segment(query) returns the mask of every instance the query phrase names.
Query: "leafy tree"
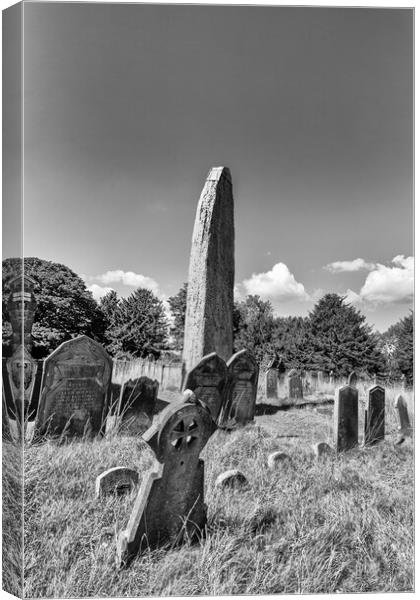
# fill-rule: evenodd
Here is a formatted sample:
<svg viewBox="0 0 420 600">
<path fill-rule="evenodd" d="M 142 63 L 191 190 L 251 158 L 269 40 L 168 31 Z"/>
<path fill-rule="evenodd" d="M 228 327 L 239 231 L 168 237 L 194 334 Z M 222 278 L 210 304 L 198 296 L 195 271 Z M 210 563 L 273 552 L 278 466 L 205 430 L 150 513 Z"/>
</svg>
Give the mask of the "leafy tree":
<svg viewBox="0 0 420 600">
<path fill-rule="evenodd" d="M 410 386 L 413 382 L 413 361 L 414 357 L 413 340 L 414 329 L 413 322 L 413 313 L 411 310 L 409 315 L 403 318 L 395 324 L 391 325 L 387 331 L 381 337 L 382 347 L 382 351 L 386 358 L 388 369 L 392 379 L 398 379 L 404 374 Z"/>
<path fill-rule="evenodd" d="M 380 350 L 378 337 L 372 334 L 371 329 L 365 322 L 365 316 L 352 306 L 345 303 L 345 297 L 331 293 L 324 296 L 315 306 L 308 319 L 307 359 L 306 368 L 317 370 L 332 371 L 339 376 L 346 376 L 353 370 L 363 371 L 371 375 L 384 372 L 385 366 L 383 356 Z"/>
<path fill-rule="evenodd" d="M 308 319 L 301 317 L 289 317 L 278 317 L 274 320 L 273 343 L 277 355 L 281 357 L 287 369 L 296 368 L 300 370 L 306 368 L 310 354 L 308 347 Z"/>
<path fill-rule="evenodd" d="M 32 333 L 33 339 L 33 354 L 36 359 L 46 356 L 61 343 L 73 337 L 84 334 L 102 343 L 105 327 L 103 315 L 92 295 L 81 278 L 65 265 L 44 260 L 34 257 L 24 258 L 24 272 L 35 281 L 34 292 L 37 303 Z M 3 317 L 8 323 L 7 302 L 10 291 L 9 282 L 21 272 L 21 260 L 17 258 L 10 258 L 3 261 L 3 296 L 2 305 Z"/>
<path fill-rule="evenodd" d="M 106 335 L 109 341 L 109 352 L 117 358 L 146 357 L 149 353 L 165 349 L 168 341 L 168 326 L 163 304 L 150 290 L 139 288 L 127 298 L 121 298 L 112 314 L 110 326 L 107 330 Z"/>
<path fill-rule="evenodd" d="M 183 347 L 186 309 L 188 284 L 184 283 L 177 294 L 168 298 L 168 301 L 174 320 L 173 324 L 170 329 L 170 332 L 174 340 L 175 349 L 182 351 Z"/>
<path fill-rule="evenodd" d="M 274 348 L 272 340 L 274 323 L 272 304 L 268 301 L 264 301 L 257 295 L 248 295 L 245 300 L 235 303 L 235 307 L 233 315 L 234 333 L 234 345 L 235 351 L 245 348 L 252 352 L 258 362 L 262 362 L 267 356 L 273 356 L 274 352 Z"/>
</svg>

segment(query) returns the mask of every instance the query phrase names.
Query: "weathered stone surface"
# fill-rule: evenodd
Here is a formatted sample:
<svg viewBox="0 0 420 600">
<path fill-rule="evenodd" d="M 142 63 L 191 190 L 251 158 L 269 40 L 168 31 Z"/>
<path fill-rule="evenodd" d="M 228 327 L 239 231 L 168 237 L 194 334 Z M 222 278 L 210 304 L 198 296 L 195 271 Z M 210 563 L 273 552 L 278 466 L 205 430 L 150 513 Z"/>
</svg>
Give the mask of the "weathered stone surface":
<svg viewBox="0 0 420 600">
<path fill-rule="evenodd" d="M 132 557 L 148 548 L 152 548 L 168 543 L 179 543 L 185 537 L 192 539 L 200 534 L 206 523 L 206 510 L 204 502 L 204 462 L 198 457 L 210 437 L 217 428 L 207 407 L 199 403 L 195 404 L 183 403 L 181 398 L 181 402 L 169 406 L 162 411 L 159 420 L 142 436 L 156 454 L 155 464 L 143 480 L 126 529 L 120 534 L 117 547 L 117 561 L 119 565 L 127 565 Z"/>
<path fill-rule="evenodd" d="M 36 301 L 34 293 L 35 280 L 26 275 L 20 274 L 9 281 L 10 293 L 7 304 L 7 308 L 12 329 L 12 347 L 14 351 L 23 344 L 30 351 L 32 344 L 32 338 L 31 334 L 36 306 Z"/>
<path fill-rule="evenodd" d="M 87 432 L 96 433 L 101 431 L 108 403 L 108 395 L 112 366 L 112 360 L 101 345 L 86 336 L 81 336 L 63 343 L 45 360 L 41 396 L 35 423 L 36 434 L 60 434 L 65 430 L 68 435 L 82 435 Z"/>
<path fill-rule="evenodd" d="M 7 398 L 8 405 L 13 411 L 17 419 L 23 422 L 23 415 L 27 416 L 33 390 L 37 368 L 37 362 L 31 356 L 28 349 L 24 345 L 19 345 L 15 350 L 12 356 L 5 361 L 6 372 L 2 375 L 6 377 L 6 383 L 7 395 L 11 395 L 11 399 Z"/>
<path fill-rule="evenodd" d="M 266 399 L 278 399 L 278 373 L 277 369 L 269 368 L 265 374 L 265 381 Z"/>
<path fill-rule="evenodd" d="M 299 373 L 293 368 L 288 375 L 288 380 L 289 398 L 294 399 L 303 399 L 303 392 L 302 379 Z"/>
<path fill-rule="evenodd" d="M 198 364 L 188 373 L 186 378 L 185 389 L 191 390 L 199 401 L 203 402 L 209 409 L 214 420 L 217 421 L 221 408 L 225 391 L 227 379 L 227 367 L 225 362 L 214 352 L 202 358 Z"/>
<path fill-rule="evenodd" d="M 358 445 L 358 392 L 356 388 L 350 385 L 346 385 L 338 388 L 336 392 L 334 407 L 334 444 L 337 451 L 348 450 Z"/>
<path fill-rule="evenodd" d="M 348 385 L 352 386 L 356 386 L 358 382 L 358 377 L 356 372 L 354 371 L 352 371 L 349 376 L 348 379 Z"/>
<path fill-rule="evenodd" d="M 314 444 L 312 448 L 316 457 L 326 456 L 334 454 L 334 450 L 328 443 L 324 442 L 320 442 L 315 444 Z"/>
<path fill-rule="evenodd" d="M 286 461 L 290 460 L 290 456 L 287 454 L 281 451 L 276 451 L 274 452 L 273 452 L 268 456 L 267 463 L 270 470 L 274 470 L 281 464 L 285 461 Z"/>
<path fill-rule="evenodd" d="M 215 487 L 223 488 L 228 487 L 237 487 L 245 485 L 247 483 L 247 479 L 243 473 L 237 469 L 231 469 L 220 474 L 217 478 L 215 482 Z"/>
<path fill-rule="evenodd" d="M 394 407 L 396 410 L 399 422 L 398 430 L 400 434 L 399 444 L 407 437 L 412 437 L 412 428 L 408 412 L 407 402 L 400 393 L 396 398 L 394 403 Z"/>
<path fill-rule="evenodd" d="M 139 478 L 137 471 L 129 468 L 120 466 L 112 468 L 102 473 L 96 478 L 95 487 L 96 498 L 112 494 L 119 495 L 129 494 L 137 486 Z"/>
<path fill-rule="evenodd" d="M 374 444 L 384 439 L 385 435 L 385 389 L 381 386 L 375 385 L 368 390 L 368 399 L 365 411 L 364 445 L 369 445 Z"/>
<path fill-rule="evenodd" d="M 183 356 L 184 374 L 189 371 L 207 354 L 215 352 L 226 362 L 232 354 L 233 338 L 232 313 L 233 309 L 234 267 L 234 226 L 232 185 L 230 171 L 225 167 L 217 167 L 210 170 L 198 204 L 193 234 L 189 268 Z"/>
<path fill-rule="evenodd" d="M 258 380 L 258 366 L 254 357 L 248 350 L 241 350 L 232 356 L 227 363 L 227 383 L 224 395 L 225 398 L 220 415 L 219 422 L 220 428 L 233 423 L 244 425 L 254 419 L 257 390 Z"/>
<path fill-rule="evenodd" d="M 132 380 L 132 378 L 124 383 L 120 397 L 120 404 L 118 408 L 119 424 L 120 432 L 135 434 L 144 433 L 150 425 L 150 419 L 154 416 L 158 393 L 159 385 L 158 381 L 144 376 Z"/>
<path fill-rule="evenodd" d="M 7 441 L 11 441 L 12 437 L 11 434 L 10 425 L 7 408 L 4 390 L 4 384 L 2 387 L 2 440 Z"/>
</svg>

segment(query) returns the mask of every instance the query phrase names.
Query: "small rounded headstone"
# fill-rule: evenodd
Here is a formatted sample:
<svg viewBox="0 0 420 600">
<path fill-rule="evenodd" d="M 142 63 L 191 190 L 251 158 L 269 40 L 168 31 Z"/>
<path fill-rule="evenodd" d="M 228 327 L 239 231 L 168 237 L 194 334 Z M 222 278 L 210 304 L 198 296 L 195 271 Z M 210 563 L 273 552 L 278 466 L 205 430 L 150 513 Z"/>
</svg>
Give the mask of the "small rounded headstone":
<svg viewBox="0 0 420 600">
<path fill-rule="evenodd" d="M 120 495 L 129 494 L 135 487 L 138 483 L 139 477 L 137 471 L 126 467 L 114 467 L 100 474 L 96 479 L 95 489 L 97 499 L 101 496 L 113 494 L 116 495 Z"/>
<path fill-rule="evenodd" d="M 348 385 L 352 386 L 356 386 L 357 384 L 358 379 L 357 374 L 355 371 L 352 371 L 349 376 L 348 379 Z"/>
<path fill-rule="evenodd" d="M 247 479 L 243 473 L 237 469 L 233 469 L 224 472 L 217 477 L 215 484 L 215 486 L 220 488 L 227 487 L 232 487 L 245 485 L 247 483 Z"/>
<path fill-rule="evenodd" d="M 319 457 L 325 455 L 332 455 L 334 452 L 333 448 L 328 444 L 325 442 L 321 442 L 313 445 L 313 450 L 316 457 Z"/>
<path fill-rule="evenodd" d="M 290 459 L 289 455 L 283 452 L 279 451 L 275 451 L 269 455 L 267 460 L 268 466 L 271 470 L 272 470 L 276 469 L 279 465 L 285 461 Z"/>
</svg>

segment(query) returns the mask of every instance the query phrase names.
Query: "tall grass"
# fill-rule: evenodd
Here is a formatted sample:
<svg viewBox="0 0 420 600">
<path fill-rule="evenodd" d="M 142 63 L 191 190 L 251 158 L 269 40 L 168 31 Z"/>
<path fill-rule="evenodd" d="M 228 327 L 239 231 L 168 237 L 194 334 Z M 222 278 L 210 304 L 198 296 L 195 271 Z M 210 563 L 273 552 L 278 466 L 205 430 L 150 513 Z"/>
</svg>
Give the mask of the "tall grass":
<svg viewBox="0 0 420 600">
<path fill-rule="evenodd" d="M 59 445 L 51 441 L 25 448 L 25 597 L 54 597 L 195 595 L 409 591 L 413 589 L 413 451 L 412 440 L 394 447 L 396 433 L 391 423 L 387 422 L 387 439 L 370 449 L 359 448 L 340 455 L 316 459 L 311 449 L 312 442 L 328 436 L 331 429 L 331 417 L 311 409 L 291 409 L 255 419 L 258 423 L 230 433 L 217 430 L 202 453 L 205 463 L 205 498 L 208 505 L 208 526 L 200 544 L 150 551 L 137 558 L 128 569 L 118 570 L 115 565 L 116 535 L 126 525 L 135 496 L 95 499 L 95 477 L 105 470 L 120 464 L 137 469 L 142 477 L 153 462 L 153 453 L 141 439 L 126 437 L 86 441 L 70 441 Z M 215 488 L 216 478 L 224 469 L 240 468 L 249 482 L 242 488 L 227 490 Z M 268 469 L 267 454 L 278 449 L 286 451 L 290 456 L 275 472 Z"/>
</svg>

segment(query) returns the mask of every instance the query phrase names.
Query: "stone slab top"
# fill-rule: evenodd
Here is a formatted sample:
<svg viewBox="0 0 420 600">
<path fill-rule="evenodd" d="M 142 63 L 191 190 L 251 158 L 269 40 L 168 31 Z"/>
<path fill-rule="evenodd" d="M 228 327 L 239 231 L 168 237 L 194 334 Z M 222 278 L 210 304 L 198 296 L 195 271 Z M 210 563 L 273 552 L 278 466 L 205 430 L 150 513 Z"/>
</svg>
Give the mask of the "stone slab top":
<svg viewBox="0 0 420 600">
<path fill-rule="evenodd" d="M 227 167 L 219 166 L 221 167 L 212 167 L 209 171 L 207 178 L 207 181 L 218 181 L 220 178 L 225 177 L 231 184 L 232 182 L 231 173 L 229 168 Z"/>
</svg>

